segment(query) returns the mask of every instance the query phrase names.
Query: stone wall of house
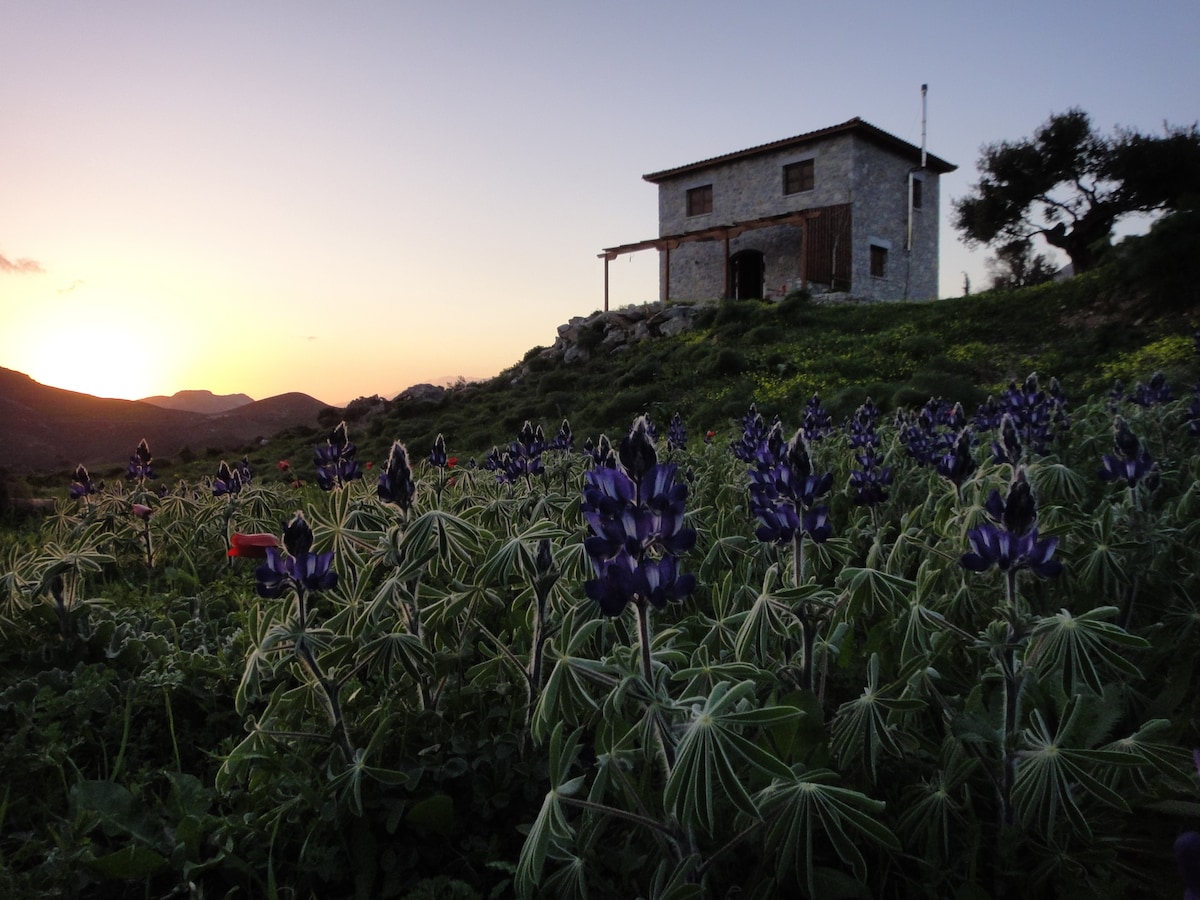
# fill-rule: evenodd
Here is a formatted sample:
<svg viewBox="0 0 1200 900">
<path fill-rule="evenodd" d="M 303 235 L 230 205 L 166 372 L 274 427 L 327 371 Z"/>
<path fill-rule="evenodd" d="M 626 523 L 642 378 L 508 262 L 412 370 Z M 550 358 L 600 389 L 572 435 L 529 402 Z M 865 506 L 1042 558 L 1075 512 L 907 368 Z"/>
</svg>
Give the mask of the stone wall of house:
<svg viewBox="0 0 1200 900">
<path fill-rule="evenodd" d="M 937 296 L 938 176 L 932 172 L 923 173 L 923 208 L 914 213 L 914 240 L 911 254 L 906 249 L 909 162 L 873 144 L 847 133 L 796 147 L 716 165 L 659 183 L 659 236 L 678 234 L 777 214 L 846 203 L 853 204 L 851 294 L 864 299 L 925 299 Z M 726 247 L 723 240 L 683 243 L 669 254 L 660 253 L 660 295 L 674 301 L 691 301 L 718 298 L 724 289 Z M 748 249 L 764 253 L 764 287 L 769 296 L 800 287 L 800 229 L 792 225 L 749 231 L 729 241 L 729 255 Z M 790 195 L 783 194 L 783 166 L 806 159 L 814 161 L 814 189 Z M 686 216 L 687 190 L 711 184 L 713 193 L 712 213 Z M 870 275 L 870 243 L 874 240 L 888 248 L 887 277 L 877 278 Z M 809 289 L 819 293 L 823 286 L 815 283 Z"/>
<path fill-rule="evenodd" d="M 678 234 L 777 214 L 845 203 L 849 203 L 854 141 L 850 135 L 839 135 L 832 138 L 718 165 L 659 184 L 659 235 Z M 724 285 L 725 245 L 723 241 L 683 243 L 670 253 L 671 273 L 668 297 L 672 300 L 700 300 L 720 297 Z M 800 282 L 800 231 L 795 225 L 749 231 L 729 241 L 730 255 L 745 249 L 764 253 L 764 283 L 768 293 L 775 294 L 797 288 Z M 789 195 L 783 193 L 783 166 L 812 158 L 814 166 L 814 189 Z M 713 213 L 690 217 L 686 215 L 686 191 L 710 183 L 713 188 Z M 660 254 L 660 286 L 665 286 L 666 254 Z"/>
<path fill-rule="evenodd" d="M 913 167 L 906 161 L 869 142 L 858 141 L 855 148 L 853 170 L 856 202 L 852 226 L 852 294 L 865 299 L 888 300 L 936 298 L 938 290 L 938 237 L 939 177 L 933 172 L 918 172 L 914 176 L 922 179 L 922 208 L 913 210 L 913 238 L 911 250 L 907 249 L 908 176 Z M 887 251 L 886 276 L 878 277 L 871 275 L 871 244 L 882 245 Z"/>
</svg>

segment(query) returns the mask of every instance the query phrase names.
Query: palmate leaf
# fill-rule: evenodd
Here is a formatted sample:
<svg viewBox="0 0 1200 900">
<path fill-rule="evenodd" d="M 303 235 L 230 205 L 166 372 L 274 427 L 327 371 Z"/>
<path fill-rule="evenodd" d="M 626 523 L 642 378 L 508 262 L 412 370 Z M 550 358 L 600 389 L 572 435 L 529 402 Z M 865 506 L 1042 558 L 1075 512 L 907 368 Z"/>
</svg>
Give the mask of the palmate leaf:
<svg viewBox="0 0 1200 900">
<path fill-rule="evenodd" d="M 1024 749 L 1018 751 L 1017 773 L 1012 793 L 1013 805 L 1022 824 L 1026 827 L 1036 826 L 1045 837 L 1050 838 L 1062 816 L 1077 834 L 1090 839 L 1092 834 L 1087 816 L 1080 802 L 1087 798 L 1123 812 L 1128 812 L 1127 801 L 1100 778 L 1110 766 L 1129 767 L 1145 765 L 1147 760 L 1137 753 L 1073 748 L 1067 743 L 1080 708 L 1078 697 L 1072 697 L 1067 703 L 1056 731 L 1052 734 L 1039 709 L 1031 714 L 1032 727 L 1021 732 Z"/>
<path fill-rule="evenodd" d="M 790 634 L 799 630 L 799 623 L 791 609 L 778 595 L 776 587 L 779 579 L 779 565 L 773 565 L 767 570 L 761 591 L 754 600 L 746 614 L 737 633 L 734 647 L 737 660 L 762 666 L 775 657 L 783 640 Z"/>
<path fill-rule="evenodd" d="M 713 833 L 722 799 L 727 799 L 742 813 L 757 819 L 758 810 L 745 784 L 748 775 L 745 764 L 769 777 L 786 779 L 791 777 L 791 770 L 771 753 L 740 734 L 740 729 L 749 726 L 765 727 L 799 717 L 801 712 L 791 706 L 738 710 L 739 703 L 753 697 L 754 682 L 744 681 L 735 685 L 725 681 L 717 684 L 701 705 L 695 706 L 676 748 L 676 760 L 665 788 L 664 801 L 680 822 Z"/>
<path fill-rule="evenodd" d="M 1140 672 L 1128 657 L 1131 651 L 1149 649 L 1149 642 L 1107 621 L 1118 613 L 1117 607 L 1106 606 L 1093 609 L 1074 617 L 1064 608 L 1056 616 L 1039 618 L 1033 629 L 1025 663 L 1041 677 L 1056 677 L 1065 694 L 1069 696 L 1077 692 L 1081 683 L 1094 694 L 1102 694 L 1104 686 L 1101 673 L 1112 673 L 1122 678 L 1140 678 Z"/>
<path fill-rule="evenodd" d="M 388 683 L 392 682 L 400 671 L 405 671 L 417 684 L 433 678 L 432 656 L 419 638 L 404 630 L 394 630 L 373 636 L 360 647 L 357 653 L 357 661 L 367 674 L 375 674 Z"/>
<path fill-rule="evenodd" d="M 916 587 L 915 582 L 874 568 L 845 567 L 838 575 L 837 584 L 848 594 L 850 602 L 844 607 L 844 616 L 851 619 L 873 614 L 878 607 L 888 613 L 895 615 L 908 606 L 909 600 Z"/>
<path fill-rule="evenodd" d="M 552 731 L 549 739 L 548 774 L 551 787 L 533 824 L 531 825 L 521 852 L 514 879 L 514 888 L 519 898 L 532 897 L 534 889 L 539 885 L 547 856 L 569 857 L 568 849 L 574 837 L 574 830 L 563 811 L 560 797 L 576 795 L 583 786 L 584 777 L 567 778 L 578 754 L 581 732 L 578 728 L 565 738 L 561 721 Z"/>
<path fill-rule="evenodd" d="M 587 620 L 570 634 L 565 647 L 559 649 L 553 640 L 546 645 L 546 662 L 551 665 L 545 685 L 537 701 L 531 726 L 535 740 L 540 740 L 554 723 L 578 723 L 586 720 L 600 708 L 601 700 L 596 696 L 598 687 L 606 694 L 617 684 L 617 673 L 612 665 L 585 654 L 588 645 L 605 623 L 600 619 Z"/>
<path fill-rule="evenodd" d="M 445 511 L 434 509 L 423 514 L 410 523 L 400 545 L 404 559 L 413 556 L 425 557 L 430 550 L 434 551 L 429 563 L 430 571 L 436 574 L 443 568 L 452 568 L 454 563 L 470 563 L 479 555 L 484 534 L 468 521 Z"/>
<path fill-rule="evenodd" d="M 537 544 L 542 540 L 561 540 L 568 534 L 551 521 L 542 518 L 518 534 L 508 536 L 494 543 L 481 564 L 476 579 L 479 583 L 500 586 L 507 585 L 514 581 L 531 585 L 537 576 L 536 563 Z"/>
<path fill-rule="evenodd" d="M 864 841 L 894 850 L 900 849 L 896 837 L 879 819 L 886 805 L 859 792 L 835 785 L 837 774 L 828 770 L 818 769 L 793 775 L 790 779 L 777 781 L 756 796 L 756 804 L 769 823 L 764 836 L 765 847 L 774 857 L 777 877 L 780 881 L 805 880 L 809 897 L 816 896 L 817 855 L 826 841 L 842 861 L 850 865 L 856 878 L 863 882 L 867 873 L 867 865 L 859 847 Z"/>
<path fill-rule="evenodd" d="M 904 752 L 896 737 L 897 729 L 887 721 L 892 713 L 917 711 L 925 707 L 924 701 L 916 699 L 904 699 L 886 696 L 879 688 L 879 656 L 872 653 L 868 667 L 868 683 L 859 697 L 842 704 L 835 715 L 832 728 L 831 748 L 842 766 L 846 767 L 849 762 L 865 757 L 872 783 L 875 779 L 877 759 L 882 752 L 900 758 Z"/>
</svg>

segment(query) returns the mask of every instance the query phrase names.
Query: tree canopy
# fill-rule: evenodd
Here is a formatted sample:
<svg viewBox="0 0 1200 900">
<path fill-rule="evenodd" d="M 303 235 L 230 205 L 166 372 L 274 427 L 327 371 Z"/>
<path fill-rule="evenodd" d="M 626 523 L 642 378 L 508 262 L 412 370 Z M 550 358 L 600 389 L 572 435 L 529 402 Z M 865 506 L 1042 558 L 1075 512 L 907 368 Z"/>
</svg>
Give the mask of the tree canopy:
<svg viewBox="0 0 1200 900">
<path fill-rule="evenodd" d="M 968 245 L 991 245 L 1002 248 L 1017 243 L 1028 244 L 1036 235 L 1068 255 L 1076 273 L 1093 268 L 1109 245 L 1114 225 L 1129 214 L 1179 209 L 1200 196 L 1200 135 L 1195 124 L 1188 127 L 1164 125 L 1163 135 L 1148 135 L 1118 127 L 1110 137 L 1097 133 L 1087 113 L 1077 108 L 1053 115 L 1028 138 L 984 145 L 977 165 L 981 177 L 968 194 L 954 202 L 954 222 Z"/>
</svg>

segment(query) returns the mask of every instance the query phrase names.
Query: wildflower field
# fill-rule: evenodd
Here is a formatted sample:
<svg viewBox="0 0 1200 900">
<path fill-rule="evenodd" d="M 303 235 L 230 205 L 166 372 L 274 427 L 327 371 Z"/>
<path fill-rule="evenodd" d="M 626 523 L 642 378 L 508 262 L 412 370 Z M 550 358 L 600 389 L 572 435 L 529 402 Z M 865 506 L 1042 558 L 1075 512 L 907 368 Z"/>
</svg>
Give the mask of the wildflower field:
<svg viewBox="0 0 1200 900">
<path fill-rule="evenodd" d="M 344 423 L 315 447 L 312 465 L 255 473 L 247 463 L 222 463 L 202 482 L 155 479 L 152 448 L 137 444 L 124 481 L 101 486 L 81 467 L 49 516 L 3 533 L 0 591 L 0 894 L 7 897 L 809 898 L 1163 898 L 1198 889 L 1200 806 L 1196 775 L 1200 612 L 1200 390 L 1146 375 L 1146 383 L 1102 397 L 1068 398 L 1052 379 L 1029 377 L 973 410 L 935 400 L 917 408 L 883 411 L 870 402 L 836 422 L 816 398 L 779 421 L 750 408 L 733 431 L 717 435 L 638 416 L 621 435 L 573 436 L 569 423 L 526 424 L 510 444 L 468 461 L 439 438 L 430 449 L 393 444 L 385 464 L 366 471 Z"/>
</svg>

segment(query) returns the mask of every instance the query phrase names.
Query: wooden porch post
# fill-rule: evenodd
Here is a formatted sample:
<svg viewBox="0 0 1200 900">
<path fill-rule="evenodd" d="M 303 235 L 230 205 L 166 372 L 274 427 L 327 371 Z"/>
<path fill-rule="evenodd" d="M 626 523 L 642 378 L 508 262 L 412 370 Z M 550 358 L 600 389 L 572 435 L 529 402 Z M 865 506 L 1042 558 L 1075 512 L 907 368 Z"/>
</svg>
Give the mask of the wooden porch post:
<svg viewBox="0 0 1200 900">
<path fill-rule="evenodd" d="M 609 266 L 610 256 L 607 254 L 604 255 L 604 311 L 609 312 Z"/>
<path fill-rule="evenodd" d="M 665 303 L 669 302 L 670 296 L 670 288 L 671 266 L 670 262 L 671 250 L 670 244 L 665 244 L 665 275 L 663 281 L 662 302 Z"/>
<path fill-rule="evenodd" d="M 729 299 L 731 291 L 730 276 L 730 235 L 728 229 L 724 233 L 724 285 L 721 299 L 725 300 Z"/>
</svg>

